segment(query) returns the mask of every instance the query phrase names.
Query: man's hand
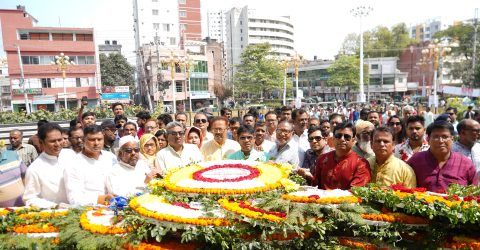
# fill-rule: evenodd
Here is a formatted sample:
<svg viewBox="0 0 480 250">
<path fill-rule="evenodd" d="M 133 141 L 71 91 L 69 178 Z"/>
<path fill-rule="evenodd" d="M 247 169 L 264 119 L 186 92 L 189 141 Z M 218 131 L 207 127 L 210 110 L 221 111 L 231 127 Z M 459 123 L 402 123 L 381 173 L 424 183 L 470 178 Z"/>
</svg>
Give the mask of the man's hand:
<svg viewBox="0 0 480 250">
<path fill-rule="evenodd" d="M 98 196 L 97 201 L 97 203 L 103 205 L 107 205 L 107 204 L 111 199 L 115 197 L 115 195 L 113 194 L 105 194 L 107 195 L 102 195 Z"/>
<path fill-rule="evenodd" d="M 297 169 L 297 174 L 310 181 L 314 179 L 313 175 L 311 174 L 309 169 L 302 168 L 298 168 L 300 169 Z"/>
<path fill-rule="evenodd" d="M 144 183 L 148 183 L 154 178 L 158 176 L 161 176 L 159 171 L 155 169 L 150 172 L 151 173 L 146 174 L 146 177 Z"/>
</svg>

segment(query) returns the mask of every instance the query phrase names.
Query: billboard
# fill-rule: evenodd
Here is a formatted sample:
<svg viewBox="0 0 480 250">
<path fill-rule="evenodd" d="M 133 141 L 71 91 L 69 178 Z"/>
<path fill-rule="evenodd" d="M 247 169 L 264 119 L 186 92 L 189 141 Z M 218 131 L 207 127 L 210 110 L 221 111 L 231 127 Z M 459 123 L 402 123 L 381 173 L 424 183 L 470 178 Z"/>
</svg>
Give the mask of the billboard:
<svg viewBox="0 0 480 250">
<path fill-rule="evenodd" d="M 129 86 L 102 86 L 102 93 L 129 93 Z"/>
</svg>

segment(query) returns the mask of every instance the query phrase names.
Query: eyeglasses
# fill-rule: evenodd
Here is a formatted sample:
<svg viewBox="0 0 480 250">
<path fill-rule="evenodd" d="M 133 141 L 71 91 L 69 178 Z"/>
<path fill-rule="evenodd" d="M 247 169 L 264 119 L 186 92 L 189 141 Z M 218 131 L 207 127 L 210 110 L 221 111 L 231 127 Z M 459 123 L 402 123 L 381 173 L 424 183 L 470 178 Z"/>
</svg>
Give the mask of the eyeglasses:
<svg viewBox="0 0 480 250">
<path fill-rule="evenodd" d="M 279 129 L 278 128 L 276 132 L 279 134 L 287 134 L 291 132 L 292 130 Z"/>
<path fill-rule="evenodd" d="M 245 141 L 248 141 L 253 139 L 253 136 L 241 136 L 240 135 L 239 140 Z"/>
<path fill-rule="evenodd" d="M 308 140 L 310 142 L 316 141 L 320 141 L 326 138 L 322 137 L 323 136 L 316 136 L 314 137 L 309 137 Z"/>
<path fill-rule="evenodd" d="M 206 123 L 207 121 L 207 119 L 195 119 L 195 123 Z"/>
<path fill-rule="evenodd" d="M 401 122 L 391 122 L 390 121 L 389 126 L 400 126 L 401 124 Z"/>
<path fill-rule="evenodd" d="M 176 132 L 178 131 L 168 131 L 167 134 L 175 136 L 184 136 L 185 134 L 186 133 L 182 131 Z"/>
<path fill-rule="evenodd" d="M 215 133 L 222 133 L 226 131 L 226 129 L 220 128 L 217 128 L 210 130 Z"/>
<path fill-rule="evenodd" d="M 441 135 L 439 136 L 431 136 L 431 139 L 434 141 L 449 141 L 452 137 L 448 135 Z"/>
<path fill-rule="evenodd" d="M 341 139 L 343 137 L 345 141 L 350 141 L 352 139 L 352 135 L 340 133 L 337 133 L 333 136 L 337 139 Z"/>
<path fill-rule="evenodd" d="M 138 153 L 140 152 L 140 148 L 127 148 L 123 149 L 123 152 L 130 154 L 133 152 Z"/>
</svg>

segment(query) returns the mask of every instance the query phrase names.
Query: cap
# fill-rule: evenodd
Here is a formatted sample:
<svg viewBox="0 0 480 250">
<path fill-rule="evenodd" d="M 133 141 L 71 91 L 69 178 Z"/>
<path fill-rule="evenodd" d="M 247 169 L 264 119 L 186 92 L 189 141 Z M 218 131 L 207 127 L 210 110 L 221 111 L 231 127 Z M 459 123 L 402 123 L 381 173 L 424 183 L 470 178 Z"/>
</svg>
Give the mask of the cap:
<svg viewBox="0 0 480 250">
<path fill-rule="evenodd" d="M 128 136 L 124 136 L 120 138 L 119 143 L 119 148 L 120 148 L 125 144 L 129 142 L 133 142 L 137 143 L 140 141 L 134 137 L 130 135 L 126 135 Z"/>
</svg>

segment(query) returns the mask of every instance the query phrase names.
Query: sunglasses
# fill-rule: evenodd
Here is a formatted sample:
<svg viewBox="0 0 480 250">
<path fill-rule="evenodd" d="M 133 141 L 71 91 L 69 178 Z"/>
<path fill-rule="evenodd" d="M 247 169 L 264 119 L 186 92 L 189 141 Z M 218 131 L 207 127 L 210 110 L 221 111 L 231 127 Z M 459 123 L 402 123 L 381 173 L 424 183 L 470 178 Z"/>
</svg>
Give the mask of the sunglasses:
<svg viewBox="0 0 480 250">
<path fill-rule="evenodd" d="M 207 121 L 207 119 L 197 119 L 196 118 L 195 123 L 206 123 Z"/>
<path fill-rule="evenodd" d="M 177 136 L 184 136 L 185 134 L 185 132 L 181 131 L 180 132 L 172 131 L 171 131 L 166 132 L 170 135 Z"/>
<path fill-rule="evenodd" d="M 337 133 L 333 136 L 337 139 L 341 139 L 343 137 L 345 141 L 350 141 L 352 139 L 352 135 L 340 133 Z"/>
<path fill-rule="evenodd" d="M 123 152 L 130 154 L 133 152 L 138 153 L 140 152 L 140 148 L 127 148 L 123 149 Z"/>
<path fill-rule="evenodd" d="M 322 139 L 326 139 L 324 137 L 320 136 L 317 136 L 313 137 L 309 137 L 308 140 L 310 142 L 317 141 L 321 141 Z"/>
<path fill-rule="evenodd" d="M 390 121 L 389 126 L 400 126 L 401 124 L 401 122 L 391 122 Z"/>
</svg>

